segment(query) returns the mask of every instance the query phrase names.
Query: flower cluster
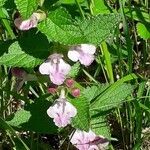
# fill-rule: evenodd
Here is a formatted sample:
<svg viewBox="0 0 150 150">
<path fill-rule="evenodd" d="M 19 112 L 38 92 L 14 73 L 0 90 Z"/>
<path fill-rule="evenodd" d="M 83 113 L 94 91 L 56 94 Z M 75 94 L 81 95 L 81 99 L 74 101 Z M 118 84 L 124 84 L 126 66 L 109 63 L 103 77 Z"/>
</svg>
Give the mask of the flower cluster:
<svg viewBox="0 0 150 150">
<path fill-rule="evenodd" d="M 49 56 L 48 60 L 47 61 L 40 65 L 39 70 L 41 74 L 49 75 L 51 82 L 52 82 L 57 85 L 61 85 L 65 81 L 66 77 L 69 72 L 71 68 L 71 66 L 65 62 L 62 58 L 63 58 L 63 55 L 59 54 L 53 54 Z M 68 52 L 68 57 L 73 61 L 78 61 L 78 59 L 80 63 L 86 66 L 89 66 L 94 60 L 94 54 L 96 50 L 96 47 L 94 45 L 88 44 L 82 44 L 80 45 L 71 47 L 69 51 Z"/>
<path fill-rule="evenodd" d="M 40 65 L 39 70 L 41 74 L 45 75 L 49 75 L 50 80 L 53 84 L 58 86 L 63 84 L 65 81 L 65 83 L 68 88 L 68 90 L 71 90 L 71 94 L 75 97 L 81 96 L 80 95 L 80 89 L 76 88 L 75 85 L 75 81 L 72 79 L 68 77 L 69 71 L 71 70 L 71 66 L 65 61 L 64 62 L 63 55 L 61 54 L 55 54 L 57 53 L 50 55 L 46 61 Z M 54 104 L 48 108 L 47 113 L 50 118 L 53 118 L 53 120 L 56 126 L 60 127 L 64 127 L 71 123 L 71 119 L 76 116 L 77 112 L 77 110 L 67 99 L 65 95 L 65 91 L 62 87 L 61 92 L 59 98 L 55 100 Z M 97 136 L 95 133 L 90 130 L 89 132 L 81 131 L 77 129 L 71 138 L 71 142 L 74 146 L 80 150 L 97 150 L 105 148 L 108 144 L 108 140 L 101 136 Z M 94 61 L 95 57 L 94 55 L 96 51 L 96 47 L 94 45 L 88 44 L 80 44 L 82 45 L 73 46 L 69 49 L 68 54 L 68 58 L 75 62 L 79 61 L 81 64 L 87 67 L 88 66 Z M 54 88 L 50 88 L 49 90 L 51 94 L 52 93 L 54 92 Z"/>
</svg>

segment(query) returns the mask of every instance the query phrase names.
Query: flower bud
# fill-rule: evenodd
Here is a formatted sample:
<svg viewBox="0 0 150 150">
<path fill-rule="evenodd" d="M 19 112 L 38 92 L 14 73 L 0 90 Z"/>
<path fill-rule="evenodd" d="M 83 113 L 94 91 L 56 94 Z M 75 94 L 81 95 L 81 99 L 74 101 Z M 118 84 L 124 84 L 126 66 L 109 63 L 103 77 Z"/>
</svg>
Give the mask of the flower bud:
<svg viewBox="0 0 150 150">
<path fill-rule="evenodd" d="M 74 88 L 74 90 L 73 88 L 71 92 L 72 96 L 77 97 L 81 96 L 80 95 L 80 89 L 76 88 Z"/>
<path fill-rule="evenodd" d="M 17 68 L 12 68 L 11 71 L 12 75 L 18 78 L 24 78 L 27 74 L 24 70 L 16 67 Z"/>
<path fill-rule="evenodd" d="M 48 87 L 48 93 L 55 94 L 57 92 L 57 88 L 50 87 L 49 89 Z"/>
<path fill-rule="evenodd" d="M 74 80 L 72 79 L 67 79 L 65 83 L 66 83 L 67 87 L 70 87 L 68 88 L 73 87 L 74 83 Z"/>
</svg>

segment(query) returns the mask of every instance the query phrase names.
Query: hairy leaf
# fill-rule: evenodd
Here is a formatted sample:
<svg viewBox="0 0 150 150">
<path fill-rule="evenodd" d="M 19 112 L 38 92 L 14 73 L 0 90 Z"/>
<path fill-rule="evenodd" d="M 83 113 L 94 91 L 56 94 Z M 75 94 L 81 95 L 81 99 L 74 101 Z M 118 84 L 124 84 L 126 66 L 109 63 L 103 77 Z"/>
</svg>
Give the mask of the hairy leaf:
<svg viewBox="0 0 150 150">
<path fill-rule="evenodd" d="M 89 106 L 89 102 L 86 98 L 82 97 L 78 98 L 77 98 L 73 100 L 71 100 L 71 103 L 76 107 L 77 111 L 77 115 L 76 117 L 72 119 L 72 125 L 76 128 L 83 130 L 88 131 L 90 127 L 90 121 Z"/>
<path fill-rule="evenodd" d="M 18 42 L 13 42 L 15 43 L 11 44 L 8 50 L 8 53 L 3 53 L 5 54 L 1 56 L 0 59 L 0 64 L 4 64 L 8 66 L 19 67 L 31 68 L 36 66 L 37 65 L 41 63 L 41 60 L 37 58 L 33 58 L 35 57 L 28 55 L 30 54 L 27 54 L 23 51 L 22 50 Z"/>
<path fill-rule="evenodd" d="M 73 78 L 77 76 L 80 69 L 80 63 L 78 62 L 76 63 L 72 66 L 70 71 L 68 75 L 68 76 Z"/>
<path fill-rule="evenodd" d="M 94 99 L 96 96 L 100 95 L 100 93 L 101 93 L 109 86 L 105 84 L 99 84 L 101 85 L 96 85 L 91 87 L 87 87 L 86 90 L 85 88 L 83 92 L 82 92 L 85 97 L 90 101 Z"/>
<path fill-rule="evenodd" d="M 125 98 L 131 94 L 133 90 L 133 87 L 129 84 L 124 84 L 126 83 L 122 84 L 113 88 L 114 89 L 109 89 L 109 88 L 97 98 L 96 99 L 92 104 L 92 109 L 100 110 L 100 111 L 104 110 L 108 110 L 114 107 L 116 107 L 123 102 L 124 102 Z"/>
<path fill-rule="evenodd" d="M 115 27 L 118 23 L 120 18 L 118 14 L 111 14 L 99 15 L 90 19 L 80 20 L 79 22 L 79 20 L 75 22 L 66 11 L 62 8 L 61 9 L 57 9 L 54 11 L 50 12 L 47 19 L 39 24 L 38 27 L 39 30 L 46 35 L 48 39 L 53 41 L 63 43 L 61 44 L 71 45 L 75 44 L 88 43 L 98 44 L 107 38 L 111 35 Z"/>
<path fill-rule="evenodd" d="M 29 18 L 33 12 L 37 9 L 38 3 L 38 1 L 36 0 L 15 0 L 15 3 L 19 12 L 20 12 L 22 17 L 25 19 Z"/>
<path fill-rule="evenodd" d="M 70 44 L 79 43 L 80 41 L 84 41 L 83 37 L 78 26 L 75 26 L 72 19 L 68 13 L 63 9 L 61 8 L 49 13 L 48 17 L 45 21 L 41 22 L 38 26 L 38 29 L 47 36 L 48 40 L 51 40 L 65 44 Z"/>
<path fill-rule="evenodd" d="M 110 139 L 111 135 L 110 137 L 110 131 L 109 127 L 107 123 L 107 121 L 105 117 L 100 114 L 102 113 L 96 113 L 93 111 L 94 112 L 90 112 L 93 114 L 91 118 L 91 128 L 97 135 L 101 135 L 105 137 L 106 138 Z"/>
</svg>

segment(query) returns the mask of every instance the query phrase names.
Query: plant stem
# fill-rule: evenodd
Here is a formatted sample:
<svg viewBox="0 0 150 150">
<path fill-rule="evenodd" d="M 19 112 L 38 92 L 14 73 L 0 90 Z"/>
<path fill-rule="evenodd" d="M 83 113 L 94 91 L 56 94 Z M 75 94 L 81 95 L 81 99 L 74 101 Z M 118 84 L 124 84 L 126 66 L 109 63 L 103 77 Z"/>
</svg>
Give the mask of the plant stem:
<svg viewBox="0 0 150 150">
<path fill-rule="evenodd" d="M 83 19 L 85 19 L 84 13 L 80 5 L 78 0 L 75 0 L 76 3 L 79 9 L 80 14 Z"/>
<path fill-rule="evenodd" d="M 3 23 L 6 29 L 11 37 L 11 39 L 15 39 L 16 38 L 15 35 L 12 30 L 10 26 L 10 24 L 8 20 L 6 15 L 4 13 L 4 9 L 2 8 L 0 8 L 0 20 L 1 18 Z M 7 19 L 4 19 L 5 17 Z M 3 19 L 2 19 L 2 18 L 3 18 Z"/>
<path fill-rule="evenodd" d="M 123 7 L 123 1 L 121 0 L 119 0 L 120 7 L 123 20 L 124 33 L 125 35 L 127 47 L 128 53 L 128 67 L 129 65 L 128 73 L 132 73 L 132 68 L 133 60 L 132 55 L 133 57 L 132 50 L 132 46 L 130 38 L 128 25 L 126 19 Z"/>
</svg>

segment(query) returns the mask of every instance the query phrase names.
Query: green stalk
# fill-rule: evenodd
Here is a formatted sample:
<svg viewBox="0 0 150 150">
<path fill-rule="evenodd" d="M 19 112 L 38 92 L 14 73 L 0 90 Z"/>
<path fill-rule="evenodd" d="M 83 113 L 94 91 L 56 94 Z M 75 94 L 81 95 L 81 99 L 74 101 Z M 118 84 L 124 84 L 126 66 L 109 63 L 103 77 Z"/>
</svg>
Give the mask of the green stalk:
<svg viewBox="0 0 150 150">
<path fill-rule="evenodd" d="M 76 4 L 78 7 L 80 14 L 83 19 L 85 19 L 84 13 L 82 9 L 78 0 L 75 0 Z"/>
<path fill-rule="evenodd" d="M 127 47 L 128 53 L 128 67 L 129 65 L 128 73 L 132 73 L 132 68 L 133 60 L 132 56 L 133 58 L 132 50 L 132 46 L 129 33 L 129 30 L 126 19 L 123 7 L 123 1 L 121 0 L 119 0 L 120 8 L 122 16 L 123 22 L 124 32 L 126 40 Z"/>
<path fill-rule="evenodd" d="M 101 49 L 103 53 L 105 59 L 106 67 L 107 75 L 109 79 L 110 83 L 114 83 L 114 79 L 112 66 L 110 54 L 108 50 L 106 42 L 102 42 L 101 45 Z"/>
<path fill-rule="evenodd" d="M 6 15 L 4 13 L 4 8 L 0 8 L 0 18 L 2 21 L 6 29 L 11 37 L 11 39 L 15 39 L 16 38 L 15 35 L 12 30 L 10 26 L 10 24 L 8 20 Z"/>
<path fill-rule="evenodd" d="M 135 112 L 136 110 L 135 117 L 135 122 L 136 126 L 135 133 L 135 145 L 133 149 L 136 150 L 140 150 L 142 139 L 141 140 L 142 126 L 143 114 L 143 110 L 141 108 L 140 103 L 139 101 L 144 92 L 144 90 L 146 82 L 142 82 L 139 86 L 138 92 L 137 93 L 137 97 L 138 99 L 134 101 L 135 107 Z"/>
</svg>

